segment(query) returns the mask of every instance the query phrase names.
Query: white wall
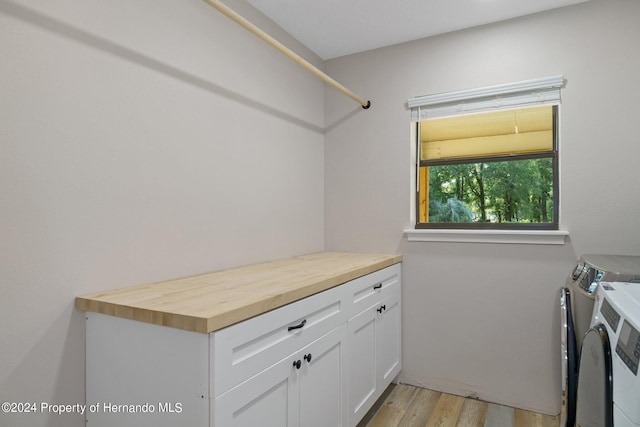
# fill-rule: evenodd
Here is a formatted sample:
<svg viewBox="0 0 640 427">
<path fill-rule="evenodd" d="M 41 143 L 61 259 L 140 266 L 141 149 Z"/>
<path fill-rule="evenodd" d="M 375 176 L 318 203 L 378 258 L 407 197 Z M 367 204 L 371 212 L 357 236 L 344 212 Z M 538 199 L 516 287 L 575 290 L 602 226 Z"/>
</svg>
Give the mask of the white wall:
<svg viewBox="0 0 640 427">
<path fill-rule="evenodd" d="M 326 249 L 403 253 L 404 355 L 402 381 L 552 414 L 559 412 L 559 338 L 558 291 L 581 253 L 623 253 L 640 255 L 640 199 L 636 177 L 640 148 L 637 134 L 640 58 L 636 41 L 640 40 L 640 2 L 633 0 L 594 0 L 583 4 L 518 19 L 331 60 L 324 66 L 330 75 L 373 104 L 369 111 L 360 111 L 342 103 L 339 95 L 327 90 L 325 112 L 328 129 L 325 140 Z M 571 233 L 565 246 L 544 246 L 436 243 L 408 243 L 401 232 L 410 226 L 410 162 L 412 146 L 406 101 L 411 97 L 556 75 L 563 74 L 568 81 L 562 92 L 560 156 L 561 160 L 561 227 Z"/>
<path fill-rule="evenodd" d="M 637 219 L 640 208 L 633 172 L 640 150 L 634 128 L 640 87 L 637 83 L 640 2 L 595 0 L 579 6 L 333 60 L 324 65 L 335 79 L 374 103 L 367 112 L 199 1 L 95 0 L 90 2 L 26 0 L 19 3 L 0 0 L 0 335 L 0 401 L 71 403 L 84 402 L 84 323 L 72 300 L 80 294 L 155 281 L 320 250 L 329 249 L 403 253 L 404 257 L 404 381 L 552 413 L 558 410 L 557 291 L 579 253 L 640 253 Z M 408 97 L 560 74 L 569 80 L 563 92 L 561 156 L 562 226 L 572 233 L 564 247 L 406 243 L 401 231 L 409 225 L 410 148 L 407 103 Z M 82 426 L 82 416 L 0 415 L 1 426 Z M 227 3 L 319 66 L 319 60 L 241 0 Z"/>
<path fill-rule="evenodd" d="M 84 317 L 73 307 L 76 295 L 190 275 L 266 260 L 319 251 L 324 249 L 324 83 L 199 0 L 93 0 L 88 2 L 31 0 L 18 2 L 0 1 L 0 339 L 0 402 L 84 403 Z M 42 414 L 0 415 L 1 426 L 84 426 L 84 417 Z M 320 67 L 322 62 L 242 0 L 227 3 Z"/>
</svg>

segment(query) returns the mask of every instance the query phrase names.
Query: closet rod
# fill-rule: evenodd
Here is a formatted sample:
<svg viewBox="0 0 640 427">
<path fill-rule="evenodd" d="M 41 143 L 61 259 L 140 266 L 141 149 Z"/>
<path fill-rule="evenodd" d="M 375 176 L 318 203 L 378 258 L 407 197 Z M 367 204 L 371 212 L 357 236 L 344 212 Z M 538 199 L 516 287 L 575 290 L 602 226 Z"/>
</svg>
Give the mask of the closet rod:
<svg viewBox="0 0 640 427">
<path fill-rule="evenodd" d="M 284 45 L 259 28 L 230 8 L 218 0 L 202 0 L 220 12 L 263 40 L 282 53 L 324 81 L 334 87 L 360 104 L 364 110 L 371 107 L 371 101 L 365 101 L 361 98 L 307 61 L 289 49 Z"/>
</svg>

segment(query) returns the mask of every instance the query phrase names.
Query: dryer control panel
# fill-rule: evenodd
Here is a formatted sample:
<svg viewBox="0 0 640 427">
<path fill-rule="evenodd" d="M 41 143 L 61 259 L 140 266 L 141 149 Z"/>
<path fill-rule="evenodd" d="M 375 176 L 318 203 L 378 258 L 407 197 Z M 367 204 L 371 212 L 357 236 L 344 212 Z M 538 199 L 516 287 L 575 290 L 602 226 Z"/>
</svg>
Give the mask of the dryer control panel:
<svg viewBox="0 0 640 427">
<path fill-rule="evenodd" d="M 611 305 L 606 298 L 602 303 L 600 311 L 606 321 L 613 331 L 615 333 L 618 327 L 620 319 L 620 315 Z"/>
<path fill-rule="evenodd" d="M 640 362 L 640 332 L 636 329 L 626 320 L 624 320 L 617 342 L 616 348 L 616 352 L 621 359 L 633 374 L 637 376 L 638 370 L 638 366 Z"/>
</svg>

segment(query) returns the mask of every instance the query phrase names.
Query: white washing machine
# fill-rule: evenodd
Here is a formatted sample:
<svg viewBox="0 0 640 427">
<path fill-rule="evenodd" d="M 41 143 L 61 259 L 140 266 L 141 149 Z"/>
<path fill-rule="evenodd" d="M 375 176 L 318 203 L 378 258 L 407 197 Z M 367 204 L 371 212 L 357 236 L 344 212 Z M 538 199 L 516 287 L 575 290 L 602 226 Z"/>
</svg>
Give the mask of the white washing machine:
<svg viewBox="0 0 640 427">
<path fill-rule="evenodd" d="M 640 427 L 640 379 L 638 373 L 640 362 L 640 285 L 635 283 L 615 282 L 600 282 L 597 291 L 591 326 L 583 341 L 580 361 L 576 407 L 576 426 L 581 427 Z"/>
<path fill-rule="evenodd" d="M 574 427 L 578 376 L 578 369 L 581 343 L 590 326 L 594 309 L 594 302 L 597 285 L 602 281 L 615 282 L 640 282 L 640 256 L 597 254 L 585 254 L 580 257 L 576 266 L 569 275 L 560 295 L 561 325 L 561 393 L 562 399 L 560 419 L 560 427 Z"/>
</svg>

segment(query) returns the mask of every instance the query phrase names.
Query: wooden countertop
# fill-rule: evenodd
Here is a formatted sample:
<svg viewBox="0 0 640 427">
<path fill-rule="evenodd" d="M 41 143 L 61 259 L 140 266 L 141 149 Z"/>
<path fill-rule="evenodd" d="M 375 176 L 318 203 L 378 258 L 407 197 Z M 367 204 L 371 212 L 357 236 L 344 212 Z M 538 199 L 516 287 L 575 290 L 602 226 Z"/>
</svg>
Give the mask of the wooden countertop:
<svg viewBox="0 0 640 427">
<path fill-rule="evenodd" d="M 402 255 L 394 255 L 329 252 L 318 253 L 262 263 L 179 279 L 125 288 L 76 297 L 76 309 L 88 311 L 197 332 L 208 333 L 274 309 L 402 261 Z"/>
</svg>

